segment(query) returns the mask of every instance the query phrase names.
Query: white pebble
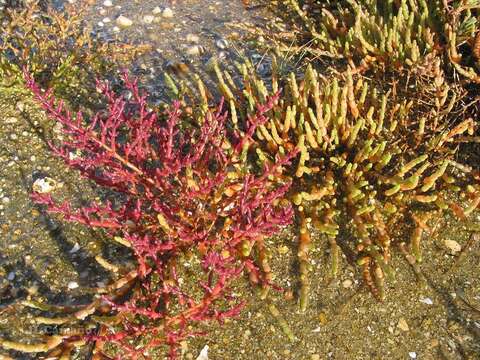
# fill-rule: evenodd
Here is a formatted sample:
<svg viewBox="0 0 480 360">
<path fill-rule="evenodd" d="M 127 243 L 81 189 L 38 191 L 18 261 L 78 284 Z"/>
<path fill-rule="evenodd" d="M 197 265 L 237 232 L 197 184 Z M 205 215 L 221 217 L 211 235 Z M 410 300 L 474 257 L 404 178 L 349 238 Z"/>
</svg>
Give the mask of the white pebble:
<svg viewBox="0 0 480 360">
<path fill-rule="evenodd" d="M 423 298 L 424 297 L 420 298 L 420 302 L 421 302 L 428 305 L 433 305 L 433 301 L 429 298 L 427 297 Z"/>
<path fill-rule="evenodd" d="M 105 24 L 101 21 L 96 24 L 100 27 L 103 27 L 104 25 Z"/>
<path fill-rule="evenodd" d="M 345 288 L 349 288 L 351 287 L 353 283 L 352 280 L 348 279 L 342 282 L 342 286 Z"/>
<path fill-rule="evenodd" d="M 116 23 L 119 27 L 123 27 L 125 28 L 130 26 L 133 25 L 133 21 L 130 19 L 122 15 L 121 15 L 116 19 Z"/>
<path fill-rule="evenodd" d="M 68 283 L 68 288 L 70 289 L 74 289 L 79 287 L 79 284 L 77 282 L 73 281 L 72 281 Z"/>
<path fill-rule="evenodd" d="M 6 204 L 10 203 L 10 198 L 6 197 L 3 197 L 2 199 L 2 203 L 5 204 Z"/>
<path fill-rule="evenodd" d="M 202 47 L 197 45 L 194 45 L 187 48 L 186 53 L 191 56 L 195 56 L 200 55 L 202 51 Z"/>
<path fill-rule="evenodd" d="M 78 250 L 80 249 L 80 247 L 78 243 L 75 243 L 75 244 L 69 252 L 71 253 L 75 253 L 79 251 Z"/>
<path fill-rule="evenodd" d="M 226 49 L 228 45 L 228 44 L 227 40 L 223 39 L 220 39 L 216 41 L 216 46 L 221 49 Z"/>
<path fill-rule="evenodd" d="M 110 0 L 106 0 L 103 2 L 103 6 L 108 7 L 112 7 L 113 5 L 112 1 Z"/>
<path fill-rule="evenodd" d="M 198 36 L 194 34 L 188 34 L 186 37 L 187 42 L 196 43 L 200 42 L 199 41 L 199 36 Z"/>
<path fill-rule="evenodd" d="M 146 24 L 151 24 L 154 20 L 154 16 L 152 15 L 145 15 L 143 18 L 143 22 Z"/>
<path fill-rule="evenodd" d="M 167 7 L 168 8 L 165 8 L 162 12 L 162 17 L 167 18 L 172 18 L 174 15 L 173 10 Z"/>
<path fill-rule="evenodd" d="M 43 194 L 52 192 L 57 186 L 57 185 L 56 181 L 48 177 L 44 177 L 46 178 L 41 178 L 36 180 L 33 184 L 33 190 L 36 192 Z"/>
<path fill-rule="evenodd" d="M 201 351 L 199 355 L 196 359 L 197 360 L 208 360 L 208 354 L 209 346 L 207 345 L 205 345 Z"/>
<path fill-rule="evenodd" d="M 152 14 L 156 15 L 161 13 L 163 11 L 159 8 L 161 7 L 156 6 L 158 7 L 156 7 L 152 10 Z"/>
<path fill-rule="evenodd" d="M 120 28 L 116 26 L 115 27 L 114 26 L 112 30 L 115 32 L 119 32 L 120 30 Z"/>
<path fill-rule="evenodd" d="M 444 240 L 444 244 L 447 249 L 452 253 L 454 254 L 461 251 L 462 249 L 461 245 L 456 241 L 454 240 Z"/>
<path fill-rule="evenodd" d="M 416 352 L 409 352 L 409 355 L 411 359 L 416 359 L 417 357 L 417 356 Z"/>
<path fill-rule="evenodd" d="M 111 19 L 107 17 L 106 17 L 101 21 L 104 23 L 110 23 L 111 21 Z"/>
</svg>

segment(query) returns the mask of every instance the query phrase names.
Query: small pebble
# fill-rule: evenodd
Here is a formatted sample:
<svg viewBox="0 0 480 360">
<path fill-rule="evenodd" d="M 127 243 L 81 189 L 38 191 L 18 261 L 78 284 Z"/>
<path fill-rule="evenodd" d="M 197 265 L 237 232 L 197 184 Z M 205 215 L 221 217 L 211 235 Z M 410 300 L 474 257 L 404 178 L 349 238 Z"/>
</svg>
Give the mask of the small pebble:
<svg viewBox="0 0 480 360">
<path fill-rule="evenodd" d="M 153 23 L 154 19 L 154 16 L 152 15 L 145 15 L 143 18 L 143 23 L 148 24 L 149 24 Z"/>
<path fill-rule="evenodd" d="M 41 178 L 36 180 L 33 184 L 33 190 L 36 192 L 43 194 L 52 192 L 57 186 L 57 184 L 55 180 L 48 177 L 44 177 L 46 178 Z"/>
<path fill-rule="evenodd" d="M 325 325 L 329 322 L 328 321 L 326 314 L 323 312 L 321 312 L 318 317 L 319 321 L 321 325 Z"/>
<path fill-rule="evenodd" d="M 174 15 L 173 10 L 168 7 L 166 8 L 162 11 L 162 17 L 167 18 L 172 18 Z"/>
<path fill-rule="evenodd" d="M 9 134 L 11 135 L 9 136 L 11 140 L 17 140 L 18 138 L 18 137 L 15 133 L 11 133 L 13 134 Z"/>
<path fill-rule="evenodd" d="M 15 273 L 14 272 L 10 272 L 7 276 L 7 278 L 9 281 L 13 281 L 15 277 Z"/>
<path fill-rule="evenodd" d="M 349 288 L 351 287 L 353 283 L 352 280 L 348 279 L 346 281 L 345 279 L 342 283 L 342 286 L 345 288 Z"/>
<path fill-rule="evenodd" d="M 194 34 L 188 34 L 186 37 L 186 41 L 189 42 L 194 43 L 198 43 L 199 41 L 199 36 Z"/>
<path fill-rule="evenodd" d="M 433 301 L 429 298 L 428 297 L 424 298 L 422 298 L 424 297 L 420 298 L 420 302 L 421 302 L 428 305 L 433 305 Z"/>
<path fill-rule="evenodd" d="M 318 354 L 312 354 L 311 356 L 311 360 L 320 360 L 320 355 Z"/>
<path fill-rule="evenodd" d="M 2 199 L 2 203 L 5 204 L 11 203 L 10 202 L 10 198 L 8 197 L 3 197 Z"/>
<path fill-rule="evenodd" d="M 79 284 L 77 282 L 73 281 L 72 281 L 68 283 L 68 288 L 70 289 L 74 289 L 79 287 Z"/>
<path fill-rule="evenodd" d="M 194 45 L 187 48 L 186 53 L 191 56 L 195 56 L 200 55 L 202 51 L 202 47 L 197 45 Z"/>
<path fill-rule="evenodd" d="M 417 357 L 417 356 L 416 352 L 409 352 L 409 355 L 411 359 L 416 359 Z"/>
<path fill-rule="evenodd" d="M 456 241 L 452 240 L 444 240 L 444 244 L 447 249 L 452 254 L 454 254 L 461 251 L 462 249 L 461 245 Z"/>
<path fill-rule="evenodd" d="M 114 26 L 112 30 L 115 32 L 119 32 L 120 30 L 120 28 L 116 26 L 115 27 Z"/>
<path fill-rule="evenodd" d="M 108 7 L 112 7 L 113 5 L 112 1 L 110 0 L 106 0 L 103 2 L 103 6 Z"/>
<path fill-rule="evenodd" d="M 201 351 L 199 355 L 196 359 L 197 360 L 208 360 L 208 354 L 209 346 L 207 345 L 205 345 Z"/>
<path fill-rule="evenodd" d="M 111 19 L 107 17 L 103 19 L 102 22 L 105 23 L 110 23 L 111 21 Z"/>
<path fill-rule="evenodd" d="M 69 252 L 71 253 L 75 253 L 79 251 L 78 250 L 80 249 L 80 247 L 78 243 L 75 243 L 75 244 Z"/>
<path fill-rule="evenodd" d="M 133 21 L 130 19 L 122 15 L 120 15 L 116 20 L 116 24 L 120 27 L 121 27 L 125 28 L 130 26 L 133 25 Z"/>
<path fill-rule="evenodd" d="M 156 7 L 152 10 L 152 14 L 156 15 L 161 13 L 163 11 L 159 8 L 161 7 L 156 6 L 158 7 Z"/>
<path fill-rule="evenodd" d="M 17 102 L 16 105 L 17 110 L 22 111 L 26 110 L 25 109 L 25 104 L 22 102 Z"/>
<path fill-rule="evenodd" d="M 216 46 L 221 49 L 226 49 L 228 45 L 228 44 L 227 40 L 223 39 L 220 39 L 216 41 Z"/>
<path fill-rule="evenodd" d="M 398 322 L 397 327 L 401 330 L 407 332 L 409 331 L 409 327 L 408 324 L 404 318 L 400 318 Z"/>
</svg>

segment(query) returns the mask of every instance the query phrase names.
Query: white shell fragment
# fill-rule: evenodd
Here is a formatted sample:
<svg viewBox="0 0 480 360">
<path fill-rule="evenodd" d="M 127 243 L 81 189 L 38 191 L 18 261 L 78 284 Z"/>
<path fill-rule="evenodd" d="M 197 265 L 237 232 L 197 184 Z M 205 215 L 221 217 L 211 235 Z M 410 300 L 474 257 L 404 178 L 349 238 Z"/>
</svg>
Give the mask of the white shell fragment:
<svg viewBox="0 0 480 360">
<path fill-rule="evenodd" d="M 417 356 L 416 352 L 409 352 L 409 355 L 411 359 L 416 359 L 417 357 Z"/>
<path fill-rule="evenodd" d="M 207 345 L 205 345 L 203 349 L 201 351 L 199 355 L 196 359 L 197 360 L 208 360 L 208 354 L 209 346 Z"/>
<path fill-rule="evenodd" d="M 420 298 L 420 302 L 421 302 L 428 305 L 433 305 L 433 303 L 432 299 L 431 299 L 427 297 L 423 298 L 424 297 Z"/>
<path fill-rule="evenodd" d="M 74 253 L 78 252 L 79 248 L 80 250 L 80 245 L 77 243 L 75 243 L 75 244 L 69 252 L 70 253 Z"/>
<path fill-rule="evenodd" d="M 33 184 L 33 189 L 35 192 L 43 194 L 52 192 L 57 186 L 57 184 L 55 180 L 51 178 L 47 177 L 43 178 L 40 178 L 36 180 Z"/>
</svg>

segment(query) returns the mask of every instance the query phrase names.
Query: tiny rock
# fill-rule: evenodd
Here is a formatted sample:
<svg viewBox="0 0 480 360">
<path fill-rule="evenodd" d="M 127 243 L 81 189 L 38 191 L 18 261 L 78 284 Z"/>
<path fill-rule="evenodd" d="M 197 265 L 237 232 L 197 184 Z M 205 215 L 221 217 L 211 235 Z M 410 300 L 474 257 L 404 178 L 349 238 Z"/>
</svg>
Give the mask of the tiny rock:
<svg viewBox="0 0 480 360">
<path fill-rule="evenodd" d="M 227 40 L 223 39 L 220 39 L 216 41 L 216 45 L 219 49 L 223 49 L 227 48 L 228 44 Z"/>
<path fill-rule="evenodd" d="M 199 41 L 199 36 L 194 34 L 188 34 L 186 37 L 186 41 L 192 43 L 198 43 Z"/>
<path fill-rule="evenodd" d="M 462 249 L 461 245 L 457 242 L 454 240 L 444 240 L 444 244 L 447 250 L 452 254 L 454 254 L 461 251 Z"/>
<path fill-rule="evenodd" d="M 35 192 L 43 194 L 52 192 L 57 186 L 57 184 L 55 180 L 48 177 L 44 177 L 46 178 L 41 178 L 36 180 L 33 184 L 33 189 Z"/>
<path fill-rule="evenodd" d="M 328 321 L 326 314 L 323 312 L 321 312 L 318 317 L 319 321 L 321 325 L 325 325 L 329 322 Z"/>
<path fill-rule="evenodd" d="M 158 7 L 156 7 L 152 10 L 152 14 L 156 15 L 161 13 L 163 11 L 159 8 L 161 7 L 156 6 Z"/>
<path fill-rule="evenodd" d="M 406 332 L 409 331 L 409 327 L 408 324 L 404 318 L 400 318 L 398 322 L 397 327 L 401 330 Z"/>
<path fill-rule="evenodd" d="M 152 15 L 145 15 L 143 18 L 143 23 L 148 24 L 149 24 L 153 23 L 154 19 L 154 16 Z"/>
<path fill-rule="evenodd" d="M 113 5 L 112 1 L 110 0 L 106 0 L 103 2 L 103 6 L 108 7 L 112 7 Z"/>
<path fill-rule="evenodd" d="M 162 12 L 162 17 L 167 18 L 172 18 L 174 15 L 173 10 L 167 7 L 168 8 L 165 8 Z"/>
<path fill-rule="evenodd" d="M 70 253 L 74 253 L 79 252 L 77 251 L 81 248 L 80 247 L 78 243 L 75 243 L 75 244 L 69 252 Z"/>
<path fill-rule="evenodd" d="M 200 55 L 202 51 L 202 47 L 197 45 L 194 45 L 187 48 L 186 53 L 191 56 L 195 56 Z"/>
<path fill-rule="evenodd" d="M 352 280 L 348 279 L 346 281 L 345 279 L 342 283 L 342 286 L 345 288 L 349 288 L 351 287 L 353 283 Z"/>
<path fill-rule="evenodd" d="M 416 352 L 409 352 L 409 357 L 412 359 L 416 359 L 417 357 L 417 356 Z"/>
<path fill-rule="evenodd" d="M 73 281 L 72 281 L 68 283 L 68 288 L 70 289 L 74 289 L 79 287 L 79 284 L 77 282 Z"/>
<path fill-rule="evenodd" d="M 116 20 L 116 24 L 120 27 L 121 27 L 125 28 L 130 26 L 133 25 L 133 21 L 130 19 L 122 15 L 120 15 Z"/>
<path fill-rule="evenodd" d="M 433 305 L 433 301 L 430 298 L 426 297 L 427 298 L 422 297 L 421 299 L 420 297 L 420 302 L 421 302 L 428 305 Z"/>
</svg>

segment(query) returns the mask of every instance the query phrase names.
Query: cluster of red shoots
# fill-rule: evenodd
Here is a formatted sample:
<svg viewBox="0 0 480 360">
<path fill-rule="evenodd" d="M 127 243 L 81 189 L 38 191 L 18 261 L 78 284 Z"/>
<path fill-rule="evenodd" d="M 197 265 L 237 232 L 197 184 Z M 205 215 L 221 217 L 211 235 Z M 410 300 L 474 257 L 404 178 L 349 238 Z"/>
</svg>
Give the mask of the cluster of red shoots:
<svg viewBox="0 0 480 360">
<path fill-rule="evenodd" d="M 139 91 L 137 83 L 124 74 L 122 82 L 132 97 L 118 96 L 106 82 L 97 82 L 97 88 L 107 100 L 106 109 L 85 120 L 81 113 L 71 114 L 61 101 L 56 100 L 51 91 L 43 91 L 27 73 L 27 84 L 46 113 L 62 125 L 64 138 L 60 144 L 51 144 L 52 151 L 84 176 L 118 195 L 116 201 L 91 204 L 87 207 L 73 208 L 68 202 L 60 204 L 48 194 L 34 194 L 35 201 L 46 205 L 48 211 L 59 213 L 66 220 L 105 230 L 109 235 L 123 238 L 132 251 L 138 266 L 134 273 L 135 283 L 128 296 L 105 295 L 101 304 L 121 320 L 119 324 L 88 335 L 84 340 L 113 344 L 119 358 L 139 359 L 150 358 L 168 348 L 170 358 L 176 357 L 179 341 L 195 334 L 193 325 L 210 320 L 222 320 L 239 314 L 244 302 L 232 296 L 232 282 L 247 273 L 252 280 L 264 286 L 270 281 L 258 263 L 257 243 L 264 247 L 263 240 L 291 222 L 293 213 L 291 207 L 281 201 L 290 184 L 279 181 L 282 168 L 295 154 L 278 159 L 274 165 L 253 173 L 241 156 L 251 142 L 255 128 L 267 121 L 266 114 L 279 98 L 273 95 L 265 104 L 258 104 L 256 113 L 249 118 L 247 128 L 242 131 L 228 131 L 228 114 L 221 103 L 207 111 L 199 122 L 183 110 L 181 103 L 175 102 L 163 112 L 149 110 L 145 94 Z M 194 284 L 179 281 L 179 260 L 192 256 L 198 260 L 202 270 Z"/>
</svg>

